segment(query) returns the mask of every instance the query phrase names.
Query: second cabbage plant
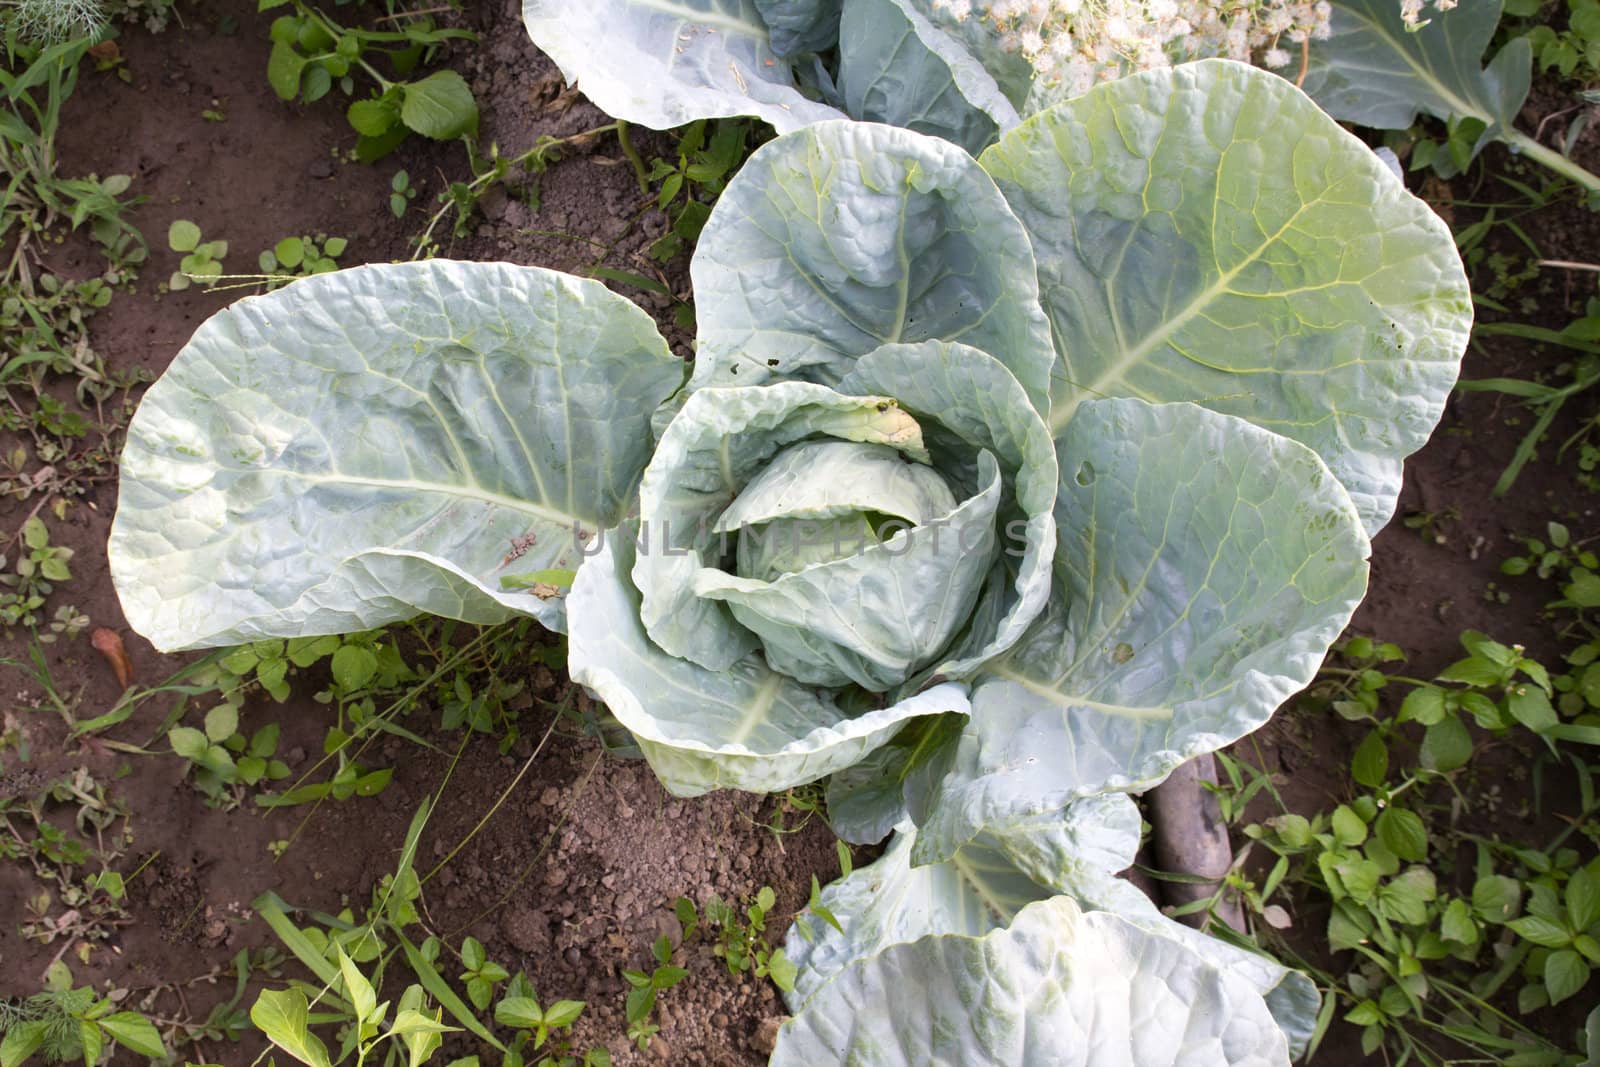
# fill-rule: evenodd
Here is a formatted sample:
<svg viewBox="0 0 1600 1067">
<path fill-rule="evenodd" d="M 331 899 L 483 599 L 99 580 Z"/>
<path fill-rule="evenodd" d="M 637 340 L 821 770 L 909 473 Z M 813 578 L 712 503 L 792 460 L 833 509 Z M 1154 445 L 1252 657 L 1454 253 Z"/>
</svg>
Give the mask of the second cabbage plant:
<svg viewBox="0 0 1600 1067">
<path fill-rule="evenodd" d="M 777 791 L 826 777 L 835 829 L 855 842 L 895 835 L 882 859 L 824 891 L 831 916 L 788 939 L 800 972 L 774 1063 L 1283 1063 L 1310 1033 L 1317 997 L 1303 977 L 1171 923 L 1117 877 L 1139 843 L 1138 793 L 1187 759 L 1245 735 L 1310 678 L 1365 591 L 1370 536 L 1393 513 L 1404 458 L 1430 435 L 1456 376 L 1470 321 L 1469 291 L 1448 231 L 1380 162 L 1287 82 L 1239 64 L 1213 61 L 1129 77 L 1039 113 L 975 158 L 948 142 L 895 127 L 827 121 L 775 139 L 752 156 L 716 206 L 691 264 L 701 332 L 689 377 L 643 312 L 595 282 L 513 264 L 430 262 L 339 270 L 239 303 L 206 322 L 145 399 L 130 429 L 110 558 L 130 623 L 166 650 L 367 628 L 428 612 L 485 624 L 529 613 L 569 635 L 571 677 L 603 700 L 672 792 Z"/>
</svg>

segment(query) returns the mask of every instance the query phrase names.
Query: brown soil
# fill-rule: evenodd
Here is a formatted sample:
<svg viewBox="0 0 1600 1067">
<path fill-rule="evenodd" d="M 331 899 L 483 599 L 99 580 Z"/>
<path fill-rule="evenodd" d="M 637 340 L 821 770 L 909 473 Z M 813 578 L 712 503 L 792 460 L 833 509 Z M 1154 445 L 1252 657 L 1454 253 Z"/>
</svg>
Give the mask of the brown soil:
<svg viewBox="0 0 1600 1067">
<path fill-rule="evenodd" d="M 604 757 L 596 743 L 557 732 L 481 831 L 425 886 L 426 925 L 454 946 L 468 933 L 484 942 L 490 959 L 528 973 L 542 998 L 588 1001 L 576 1045 L 607 1044 L 616 1063 L 760 1064 L 781 1006 L 770 983 L 731 976 L 702 943 L 679 955 L 691 977 L 661 998 L 659 1038 L 642 1054 L 624 1039 L 622 968 L 644 965 L 655 936 L 677 937 L 674 898 L 743 897 L 771 884 L 780 898 L 769 929 L 782 931 L 816 875 L 825 883 L 838 873 L 832 838 L 818 819 L 783 837 L 768 831 L 775 802 L 726 792 L 692 802 L 667 798 L 643 764 Z M 229 241 L 228 269 L 253 271 L 255 254 L 286 235 L 326 233 L 350 239 L 343 264 L 409 258 L 408 242 L 445 182 L 470 178 L 463 148 L 413 140 L 375 167 L 341 161 L 355 140 L 333 99 L 308 108 L 278 102 L 265 83 L 268 17 L 206 2 L 183 10 L 187 28 L 156 36 L 130 30 L 120 41 L 132 82 L 86 72 L 68 108 L 61 163 L 65 172 L 131 173 L 146 202 L 131 217 L 152 241 L 152 260 L 134 294 L 120 294 L 93 322 L 93 344 L 115 367 L 160 372 L 203 319 L 238 295 L 201 289 L 156 295 L 177 257 L 164 249 L 167 224 L 182 217 Z M 130 989 L 159 1016 L 201 1016 L 232 984 L 170 987 L 224 966 L 240 948 L 274 943 L 249 906 L 266 889 L 297 906 L 329 913 L 363 907 L 395 859 L 413 812 L 445 776 L 449 759 L 396 740 L 383 753 L 395 780 L 378 798 L 322 806 L 280 861 L 267 847 L 292 835 L 305 810 L 220 812 L 206 807 L 174 758 L 130 756 L 98 744 L 66 745 L 61 721 L 35 707 L 38 694 L 8 675 L 3 683 L 33 759 L 0 756 L 0 796 L 36 790 L 41 782 L 82 765 L 115 789 L 133 814 L 126 871 L 150 861 L 130 884 L 129 922 L 83 963 L 70 956 L 78 980 Z M 1439 544 L 1395 523 L 1376 539 L 1371 592 L 1351 629 L 1403 644 L 1415 673 L 1431 673 L 1456 655 L 1458 633 L 1469 626 L 1538 649 L 1547 644 L 1541 584 L 1497 573 L 1516 533 L 1538 533 L 1548 518 L 1562 518 L 1580 535 L 1600 533 L 1593 497 L 1580 495 L 1568 471 L 1544 460 L 1530 465 L 1503 501 L 1487 493 L 1527 424 L 1525 413 L 1490 393 L 1455 398 L 1435 438 L 1409 465 L 1399 513 L 1447 514 Z M 665 225 L 611 139 L 573 149 L 540 180 L 540 208 L 498 192 L 486 199 L 472 236 L 454 241 L 443 226 L 441 255 L 531 263 L 581 272 L 600 264 L 661 278 L 678 296 L 688 295 L 685 262 L 660 270 L 642 252 Z M 582 98 L 565 91 L 554 68 L 525 38 L 515 0 L 495 0 L 466 17 L 483 40 L 448 58 L 470 78 L 485 112 L 481 140 L 512 156 L 544 134 L 566 136 L 609 121 Z M 1312 813 L 1346 797 L 1348 756 L 1361 731 L 1290 710 L 1239 749 L 1243 759 L 1264 758 L 1294 808 Z M 116 496 L 113 482 L 95 486 L 51 530 L 77 553 L 65 598 L 124 637 L 141 684 L 164 678 L 186 661 L 160 655 L 125 627 L 109 578 L 103 546 Z M 524 767 L 528 742 L 503 755 L 486 739 L 468 746 L 423 840 L 418 871 L 430 871 L 477 825 Z M 0 863 L 0 997 L 31 993 L 63 942 L 41 946 L 18 936 L 20 902 L 38 888 L 18 865 Z M 49 669 L 82 718 L 106 711 L 121 690 L 86 638 L 49 646 Z M 327 709 L 299 695 L 289 705 L 252 704 L 244 726 L 283 722 L 282 746 L 296 774 L 311 767 L 327 724 Z M 1586 259 L 1600 233 L 1595 216 L 1579 208 L 1550 214 L 1537 238 L 1549 258 Z M 1563 358 L 1522 344 L 1496 344 L 1468 356 L 1466 376 L 1534 375 Z M 1545 272 L 1537 322 L 1558 327 L 1579 310 L 1592 281 Z M 403 166 L 422 190 L 403 221 L 388 212 L 389 178 Z M 168 709 L 153 701 L 114 735 L 133 744 L 149 743 Z M 259 1046 L 210 1043 L 192 1053 L 230 1066 L 252 1062 Z M 688 338 L 667 320 L 668 298 L 625 291 L 657 315 L 681 352 Z M 539 706 L 563 701 L 567 682 L 530 672 Z M 1362 1063 L 1347 1035 L 1338 1035 L 1319 1062 Z M 88 276 L 100 269 L 86 251 L 52 266 L 63 274 Z M 0 502 L 0 532 L 14 530 L 33 503 Z M 427 707 L 407 724 L 452 750 L 458 737 L 430 729 Z M 1303 916 L 1299 938 L 1309 953 L 1320 935 L 1319 919 Z M 523 737 L 541 737 L 550 712 L 525 716 Z M 669 142 L 638 130 L 646 158 Z M 1512 595 L 1507 605 L 1484 599 L 1489 582 Z M 223 14 L 238 16 L 236 33 L 219 32 Z M 25 657 L 25 645 L 13 640 L 0 655 Z M 446 1050 L 464 1056 L 475 1043 L 458 1040 Z"/>
</svg>

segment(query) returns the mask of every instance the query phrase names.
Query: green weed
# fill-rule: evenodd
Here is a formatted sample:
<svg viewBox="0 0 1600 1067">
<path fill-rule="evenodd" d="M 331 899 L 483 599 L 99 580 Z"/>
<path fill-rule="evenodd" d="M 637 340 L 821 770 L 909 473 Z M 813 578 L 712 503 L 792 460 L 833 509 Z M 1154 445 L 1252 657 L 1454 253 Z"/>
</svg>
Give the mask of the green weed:
<svg viewBox="0 0 1600 1067">
<path fill-rule="evenodd" d="M 267 289 L 277 288 L 296 278 L 334 271 L 340 266 L 337 260 L 347 248 L 347 239 L 319 234 L 315 236 L 286 237 L 277 242 L 272 249 L 264 250 L 258 257 L 258 263 L 267 280 Z"/>
<path fill-rule="evenodd" d="M 356 97 L 358 72 L 377 86 L 370 97 L 353 99 L 346 111 L 348 121 L 359 135 L 355 154 L 362 162 L 372 162 L 388 154 L 413 132 L 441 141 L 476 134 L 479 110 L 468 85 L 456 71 L 442 70 L 414 80 L 407 79 L 447 41 L 477 39 L 470 31 L 436 26 L 430 12 L 395 12 L 388 20 L 396 29 L 380 30 L 342 25 L 317 7 L 299 0 L 260 0 L 259 11 L 292 6 L 294 12 L 277 17 L 271 27 L 272 48 L 267 69 L 268 79 L 280 99 L 314 103 L 337 88 L 345 97 Z M 394 77 L 388 77 L 373 64 L 385 61 Z"/>
<path fill-rule="evenodd" d="M 376 886 L 362 922 L 347 908 L 337 915 L 314 915 L 314 925 L 301 927 L 290 916 L 290 909 L 274 893 L 263 894 L 252 906 L 289 950 L 322 984 L 291 979 L 286 989 L 263 991 L 251 1009 L 251 1018 L 274 1045 L 303 1063 L 327 1067 L 354 1054 L 357 1065 L 368 1061 L 386 1041 L 402 1050 L 408 1064 L 423 1064 L 433 1059 L 446 1032 L 466 1030 L 499 1052 L 505 1063 L 538 1067 L 610 1067 L 610 1057 L 602 1047 L 579 1054 L 571 1048 L 570 1031 L 586 1007 L 582 1001 L 560 1000 L 543 1005 L 525 974 L 511 975 L 487 959 L 480 944 L 470 938 L 463 942 L 459 956 L 470 1005 L 441 974 L 440 959 L 448 946 L 430 933 L 418 943 L 408 931 L 422 925 L 418 907 L 424 881 L 414 867 L 418 845 L 434 804 L 429 800 L 414 814 L 396 870 Z M 390 967 L 403 963 L 417 980 L 406 986 L 390 1022 L 388 1001 L 378 1000 Z M 336 1056 L 311 1028 L 314 1023 L 341 1024 L 344 1038 Z M 480 1013 L 490 1010 L 493 1023 L 513 1032 L 503 1040 Z M 493 991 L 504 981 L 506 989 L 496 1002 Z"/>
<path fill-rule="evenodd" d="M 186 289 L 194 282 L 212 286 L 223 274 L 222 262 L 229 248 L 227 240 L 204 241 L 200 227 L 191 221 L 179 219 L 170 224 L 168 235 L 168 244 L 171 250 L 182 254 L 179 269 L 171 274 L 167 283 L 168 289 L 175 291 Z"/>
<path fill-rule="evenodd" d="M 92 987 L 75 987 L 70 970 L 59 959 L 47 970 L 44 991 L 19 1001 L 0 1001 L 0 1061 L 8 1067 L 22 1064 L 37 1053 L 45 1063 L 59 1063 L 79 1059 L 92 1067 L 112 1044 L 151 1061 L 165 1060 L 168 1054 L 157 1027 L 142 1013 L 118 1009 L 112 999 L 98 995 Z"/>
<path fill-rule="evenodd" d="M 1243 828 L 1250 843 L 1240 852 L 1225 891 L 1236 892 L 1257 922 L 1256 936 L 1275 952 L 1311 972 L 1326 991 L 1318 1041 L 1336 1016 L 1360 1028 L 1365 1053 L 1429 1065 L 1451 1063 L 1450 1042 L 1500 1063 L 1579 1063 L 1521 1017 L 1583 994 L 1600 959 L 1600 827 L 1593 822 L 1600 809 L 1588 747 L 1600 739 L 1600 675 L 1588 676 L 1600 648 L 1586 615 L 1586 598 L 1555 601 L 1576 623 L 1563 632 L 1578 644 L 1558 674 L 1521 649 L 1469 631 L 1460 637 L 1466 655 L 1426 680 L 1394 672 L 1405 656 L 1397 646 L 1360 637 L 1343 644 L 1302 703 L 1368 727 L 1348 767 L 1353 786 L 1347 800 L 1310 817 L 1286 810 L 1270 777 L 1235 758 L 1223 757 L 1219 801 L 1228 820 L 1243 820 L 1245 805 L 1265 794 L 1281 813 Z M 1566 826 L 1539 848 L 1482 835 L 1466 817 L 1477 811 L 1491 816 L 1512 802 L 1500 790 L 1505 755 L 1526 771 L 1532 795 L 1511 818 L 1532 818 L 1545 802 L 1543 783 L 1565 772 L 1577 781 L 1577 810 L 1560 812 Z M 1581 580 L 1593 558 L 1554 527 L 1549 542 L 1527 540 L 1528 555 L 1508 561 L 1511 573 L 1543 573 L 1567 589 Z M 1278 933 L 1321 906 L 1327 909 L 1325 944 L 1348 960 L 1331 969 L 1306 962 Z M 1265 866 L 1250 861 L 1264 850 Z"/>
<path fill-rule="evenodd" d="M 669 938 L 663 935 L 652 944 L 651 953 L 656 965 L 650 972 L 635 970 L 624 970 L 621 975 L 632 987 L 625 1002 L 625 1015 L 628 1025 L 627 1036 L 642 1050 L 648 1047 L 651 1039 L 661 1029 L 649 1020 L 656 1006 L 658 994 L 674 987 L 689 975 L 687 969 L 671 964 L 673 948 Z M 678 903 L 680 918 L 686 903 L 692 913 L 692 903 L 681 897 Z M 691 922 L 685 925 L 685 938 L 693 928 L 692 917 Z"/>
</svg>

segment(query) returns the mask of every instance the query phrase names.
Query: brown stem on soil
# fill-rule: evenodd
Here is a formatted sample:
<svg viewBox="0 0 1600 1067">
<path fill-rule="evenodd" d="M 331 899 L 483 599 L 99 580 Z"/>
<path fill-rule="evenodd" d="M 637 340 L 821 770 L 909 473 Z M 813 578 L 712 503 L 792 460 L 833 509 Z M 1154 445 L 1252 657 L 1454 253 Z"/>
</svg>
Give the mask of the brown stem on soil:
<svg viewBox="0 0 1600 1067">
<path fill-rule="evenodd" d="M 1563 260 L 1539 260 L 1536 265 L 1572 270 L 1600 273 L 1600 264 Z"/>
<path fill-rule="evenodd" d="M 1179 766 L 1163 783 L 1146 794 L 1148 815 L 1154 827 L 1153 842 L 1158 867 L 1165 872 L 1206 879 L 1202 882 L 1162 882 L 1162 895 L 1169 906 L 1178 907 L 1212 899 L 1212 907 L 1180 915 L 1180 921 L 1201 929 L 1214 917 L 1241 932 L 1245 930 L 1243 910 L 1235 897 L 1224 891 L 1222 882 L 1233 865 L 1232 847 L 1215 795 L 1201 783 L 1217 783 L 1214 758 L 1208 753 Z"/>
</svg>

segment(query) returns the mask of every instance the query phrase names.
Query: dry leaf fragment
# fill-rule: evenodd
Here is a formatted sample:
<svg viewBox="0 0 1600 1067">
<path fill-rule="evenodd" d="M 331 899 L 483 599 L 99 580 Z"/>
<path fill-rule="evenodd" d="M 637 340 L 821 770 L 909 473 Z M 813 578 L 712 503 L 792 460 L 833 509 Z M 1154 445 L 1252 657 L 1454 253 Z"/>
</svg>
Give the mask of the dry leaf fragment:
<svg viewBox="0 0 1600 1067">
<path fill-rule="evenodd" d="M 92 630 L 91 641 L 93 647 L 101 653 L 110 665 L 120 685 L 125 689 L 132 686 L 134 679 L 134 669 L 121 638 L 115 631 L 102 627 Z"/>
</svg>

